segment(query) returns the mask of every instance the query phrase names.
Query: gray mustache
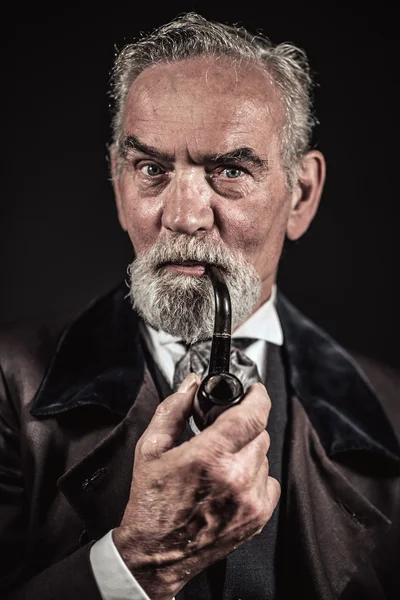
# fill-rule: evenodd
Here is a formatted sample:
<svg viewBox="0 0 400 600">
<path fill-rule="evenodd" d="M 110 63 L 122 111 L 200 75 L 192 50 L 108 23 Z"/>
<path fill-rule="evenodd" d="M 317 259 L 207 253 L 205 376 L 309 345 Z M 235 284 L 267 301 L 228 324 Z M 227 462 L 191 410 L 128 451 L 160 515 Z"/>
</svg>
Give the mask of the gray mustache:
<svg viewBox="0 0 400 600">
<path fill-rule="evenodd" d="M 218 267 L 225 268 L 232 262 L 232 257 L 225 251 L 218 247 L 207 247 L 193 244 L 193 243 L 182 242 L 170 245 L 161 245 L 155 246 L 148 252 L 148 257 L 156 266 L 161 266 L 172 263 L 177 263 L 190 262 L 208 264 L 212 264 Z"/>
</svg>

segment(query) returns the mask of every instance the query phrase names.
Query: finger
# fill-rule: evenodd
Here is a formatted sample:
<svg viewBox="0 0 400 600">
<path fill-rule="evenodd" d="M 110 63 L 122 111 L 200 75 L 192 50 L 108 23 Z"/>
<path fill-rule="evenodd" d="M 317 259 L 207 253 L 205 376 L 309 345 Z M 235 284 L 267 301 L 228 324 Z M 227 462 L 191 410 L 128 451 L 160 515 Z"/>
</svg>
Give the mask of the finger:
<svg viewBox="0 0 400 600">
<path fill-rule="evenodd" d="M 281 487 L 278 481 L 274 478 L 268 475 L 268 467 L 265 467 L 265 469 L 261 469 L 258 476 L 257 486 L 259 491 L 259 515 L 258 517 L 259 527 L 256 533 L 260 533 L 264 527 L 270 520 L 279 501 L 281 493 Z"/>
<path fill-rule="evenodd" d="M 176 392 L 168 397 L 160 403 L 149 425 L 139 441 L 137 449 L 140 451 L 141 456 L 155 457 L 172 448 L 184 431 L 186 421 L 190 416 L 195 395 L 200 381 L 198 376 L 194 373 L 190 373 L 183 381 Z"/>
<path fill-rule="evenodd" d="M 267 512 L 270 510 L 271 514 L 277 505 L 281 494 L 281 486 L 277 479 L 269 475 L 269 464 L 267 458 L 264 464 L 257 475 L 257 483 L 259 490 L 260 497 Z"/>
<path fill-rule="evenodd" d="M 280 484 L 277 479 L 270 476 L 268 476 L 266 488 L 266 492 L 269 503 L 272 510 L 273 511 L 276 507 L 280 498 L 281 492 L 281 488 Z"/>
<path fill-rule="evenodd" d="M 254 479 L 257 475 L 260 469 L 266 462 L 266 456 L 270 446 L 270 437 L 267 431 L 263 430 L 255 439 L 250 442 L 235 454 L 235 460 L 238 460 L 245 469 L 250 480 Z"/>
<path fill-rule="evenodd" d="M 202 437 L 204 443 L 213 444 L 215 448 L 220 448 L 224 451 L 234 453 L 239 451 L 245 446 L 259 435 L 266 427 L 270 410 L 271 404 L 266 388 L 260 383 L 256 383 L 251 386 L 239 404 L 232 406 L 218 416 L 214 423 L 201 433 L 198 438 Z"/>
</svg>

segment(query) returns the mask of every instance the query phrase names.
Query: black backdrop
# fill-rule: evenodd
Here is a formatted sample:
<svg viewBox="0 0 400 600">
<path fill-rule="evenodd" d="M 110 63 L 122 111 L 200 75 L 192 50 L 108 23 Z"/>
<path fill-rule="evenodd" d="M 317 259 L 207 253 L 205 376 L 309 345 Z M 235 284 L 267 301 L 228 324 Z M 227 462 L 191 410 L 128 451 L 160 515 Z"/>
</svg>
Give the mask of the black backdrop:
<svg viewBox="0 0 400 600">
<path fill-rule="evenodd" d="M 292 41 L 306 49 L 317 76 L 316 110 L 320 120 L 316 142 L 327 158 L 328 175 L 320 210 L 308 234 L 286 252 L 281 264 L 279 286 L 294 303 L 344 345 L 400 368 L 400 355 L 396 348 L 399 331 L 398 248 L 398 163 L 396 119 L 398 110 L 398 58 L 395 10 L 386 2 L 367 5 L 301 2 L 262 3 L 237 5 L 190 2 L 170 4 L 130 2 L 100 8 L 55 3 L 48 9 L 36 2 L 2 10 L 2 163 L 0 229 L 0 266 L 1 272 L 0 321 L 20 320 L 81 306 L 125 276 L 126 267 L 132 256 L 130 242 L 118 226 L 108 174 L 106 147 L 109 140 L 108 81 L 114 50 L 138 34 L 175 16 L 182 11 L 195 10 L 212 19 L 240 23 L 253 30 L 259 28 L 275 42 Z"/>
</svg>

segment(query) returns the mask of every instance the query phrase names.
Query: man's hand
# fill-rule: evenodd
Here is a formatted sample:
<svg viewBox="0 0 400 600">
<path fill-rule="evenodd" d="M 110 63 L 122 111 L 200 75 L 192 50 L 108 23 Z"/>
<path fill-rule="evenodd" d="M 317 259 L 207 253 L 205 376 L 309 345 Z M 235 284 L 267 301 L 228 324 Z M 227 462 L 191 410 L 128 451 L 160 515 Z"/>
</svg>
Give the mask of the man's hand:
<svg viewBox="0 0 400 600">
<path fill-rule="evenodd" d="M 199 382 L 198 377 L 191 373 L 183 382 L 177 393 L 171 395 L 160 404 L 151 422 L 136 446 L 130 497 L 120 526 L 113 531 L 114 543 L 131 572 L 152 600 L 170 600 L 191 578 L 211 564 L 225 557 L 239 545 L 259 533 L 270 518 L 280 496 L 280 484 L 268 475 L 268 461 L 266 456 L 269 446 L 269 436 L 265 430 L 270 409 L 270 400 L 264 386 L 260 384 L 253 384 L 241 402 L 222 413 L 213 424 L 191 440 L 176 447 L 175 443 L 183 432 L 190 413 Z"/>
</svg>

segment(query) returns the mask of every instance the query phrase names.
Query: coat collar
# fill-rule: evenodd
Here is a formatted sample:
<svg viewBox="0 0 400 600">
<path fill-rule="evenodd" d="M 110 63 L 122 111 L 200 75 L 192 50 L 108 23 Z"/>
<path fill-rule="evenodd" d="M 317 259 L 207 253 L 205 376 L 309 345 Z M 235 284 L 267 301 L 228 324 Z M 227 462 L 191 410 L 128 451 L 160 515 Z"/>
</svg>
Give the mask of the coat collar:
<svg viewBox="0 0 400 600">
<path fill-rule="evenodd" d="M 400 466 L 400 447 L 373 389 L 366 378 L 348 354 L 325 333 L 298 311 L 278 291 L 276 305 L 284 334 L 284 349 L 289 381 L 292 391 L 302 403 L 315 429 L 328 456 L 355 451 L 370 451 Z M 144 377 L 144 360 L 139 331 L 139 318 L 132 309 L 125 284 L 120 284 L 113 290 L 90 305 L 65 332 L 59 343 L 53 360 L 33 402 L 30 414 L 39 419 L 57 415 L 87 405 L 100 406 L 123 417 L 135 401 Z"/>
<path fill-rule="evenodd" d="M 340 346 L 325 332 L 319 328 L 302 314 L 282 295 L 278 293 L 277 308 L 284 332 L 286 360 L 289 380 L 292 389 L 303 405 L 313 425 L 328 456 L 332 456 L 347 452 L 369 451 L 395 462 L 400 468 L 400 446 L 374 390 L 365 375 L 346 351 Z"/>
<path fill-rule="evenodd" d="M 132 309 L 125 284 L 118 286 L 104 296 L 94 301 L 65 331 L 58 344 L 55 354 L 44 379 L 37 393 L 30 412 L 35 418 L 43 418 L 57 415 L 82 406 L 99 405 L 121 416 L 125 416 L 135 400 L 144 377 L 144 360 L 139 333 L 139 318 Z"/>
</svg>

